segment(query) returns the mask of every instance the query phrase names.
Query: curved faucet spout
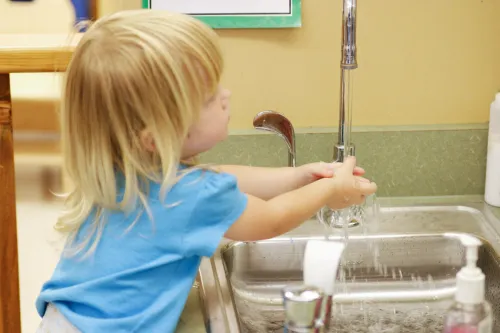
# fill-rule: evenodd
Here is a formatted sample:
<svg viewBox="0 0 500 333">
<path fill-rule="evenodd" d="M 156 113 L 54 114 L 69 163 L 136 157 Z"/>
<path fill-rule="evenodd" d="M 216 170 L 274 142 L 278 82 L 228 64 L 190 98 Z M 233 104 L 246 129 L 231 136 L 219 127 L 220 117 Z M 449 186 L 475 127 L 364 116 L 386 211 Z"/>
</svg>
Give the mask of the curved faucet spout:
<svg viewBox="0 0 500 333">
<path fill-rule="evenodd" d="M 261 130 L 272 132 L 276 134 L 284 140 L 287 145 L 288 150 L 289 154 L 288 161 L 288 166 L 292 167 L 296 167 L 296 154 L 295 135 L 294 128 L 291 122 L 283 115 L 277 112 L 273 111 L 262 111 L 255 116 L 253 123 L 254 128 Z"/>
</svg>

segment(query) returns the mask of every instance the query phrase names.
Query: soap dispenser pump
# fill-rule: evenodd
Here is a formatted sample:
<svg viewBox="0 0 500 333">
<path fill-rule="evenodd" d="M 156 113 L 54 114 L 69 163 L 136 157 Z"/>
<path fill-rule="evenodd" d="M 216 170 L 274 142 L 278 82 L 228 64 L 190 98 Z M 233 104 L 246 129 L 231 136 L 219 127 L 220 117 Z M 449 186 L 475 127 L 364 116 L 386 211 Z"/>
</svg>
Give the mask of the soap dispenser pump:
<svg viewBox="0 0 500 333">
<path fill-rule="evenodd" d="M 467 264 L 458 273 L 456 279 L 456 287 L 455 302 L 450 308 L 445 316 L 444 333 L 492 333 L 492 319 L 491 306 L 485 299 L 485 276 L 476 264 L 478 257 L 478 249 L 481 243 L 476 237 L 461 237 L 462 242 L 466 247 L 466 258 Z"/>
</svg>

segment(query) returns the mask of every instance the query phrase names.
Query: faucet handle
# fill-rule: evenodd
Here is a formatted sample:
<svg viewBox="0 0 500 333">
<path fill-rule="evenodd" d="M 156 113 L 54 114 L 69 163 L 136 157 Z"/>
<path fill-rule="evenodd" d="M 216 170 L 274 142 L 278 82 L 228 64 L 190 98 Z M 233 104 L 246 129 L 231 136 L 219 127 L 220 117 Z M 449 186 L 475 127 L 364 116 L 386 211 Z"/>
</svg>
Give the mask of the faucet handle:
<svg viewBox="0 0 500 333">
<path fill-rule="evenodd" d="M 303 285 L 286 286 L 282 291 L 285 313 L 285 332 L 289 333 L 310 332 L 317 332 L 318 326 L 321 320 L 322 306 L 324 295 L 320 289 L 314 287 Z"/>
<path fill-rule="evenodd" d="M 255 116 L 253 121 L 253 125 L 255 129 L 267 131 L 272 132 L 276 134 L 284 140 L 287 145 L 288 150 L 289 154 L 289 159 L 288 164 L 291 168 L 296 166 L 296 154 L 295 135 L 294 128 L 291 122 L 283 115 L 277 112 L 268 110 L 260 112 Z"/>
</svg>

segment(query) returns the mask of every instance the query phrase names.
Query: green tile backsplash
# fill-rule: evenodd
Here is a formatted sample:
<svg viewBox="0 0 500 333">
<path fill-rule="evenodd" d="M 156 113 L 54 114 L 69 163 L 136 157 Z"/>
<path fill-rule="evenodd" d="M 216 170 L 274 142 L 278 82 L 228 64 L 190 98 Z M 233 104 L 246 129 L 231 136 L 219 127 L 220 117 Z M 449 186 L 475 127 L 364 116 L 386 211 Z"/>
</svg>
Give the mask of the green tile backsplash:
<svg viewBox="0 0 500 333">
<path fill-rule="evenodd" d="M 354 132 L 351 140 L 355 143 L 358 163 L 366 169 L 368 177 L 376 181 L 379 187 L 378 196 L 418 196 L 483 194 L 484 188 L 487 142 L 487 129 L 478 129 L 389 131 L 376 131 Z M 248 134 L 246 135 L 230 135 L 227 140 L 208 153 L 202 156 L 202 162 L 226 164 L 241 164 L 257 166 L 287 166 L 287 150 L 283 141 L 275 135 Z M 332 161 L 333 146 L 336 141 L 336 133 L 298 133 L 296 137 L 298 165 L 316 161 Z"/>
</svg>

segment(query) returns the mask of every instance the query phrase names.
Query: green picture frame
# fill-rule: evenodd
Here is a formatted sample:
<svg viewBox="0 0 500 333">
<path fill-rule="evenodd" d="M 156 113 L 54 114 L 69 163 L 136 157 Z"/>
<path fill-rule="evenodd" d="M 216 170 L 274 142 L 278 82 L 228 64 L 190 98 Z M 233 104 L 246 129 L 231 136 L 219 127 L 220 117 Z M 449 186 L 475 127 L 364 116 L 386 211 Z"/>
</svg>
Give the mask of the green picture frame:
<svg viewBox="0 0 500 333">
<path fill-rule="evenodd" d="M 246 29 L 291 28 L 298 28 L 302 26 L 302 15 L 301 0 L 290 0 L 291 13 L 277 14 L 227 14 L 229 15 L 219 14 L 195 15 L 193 16 L 215 29 Z M 146 9 L 151 9 L 151 0 L 142 0 L 142 7 Z"/>
</svg>

